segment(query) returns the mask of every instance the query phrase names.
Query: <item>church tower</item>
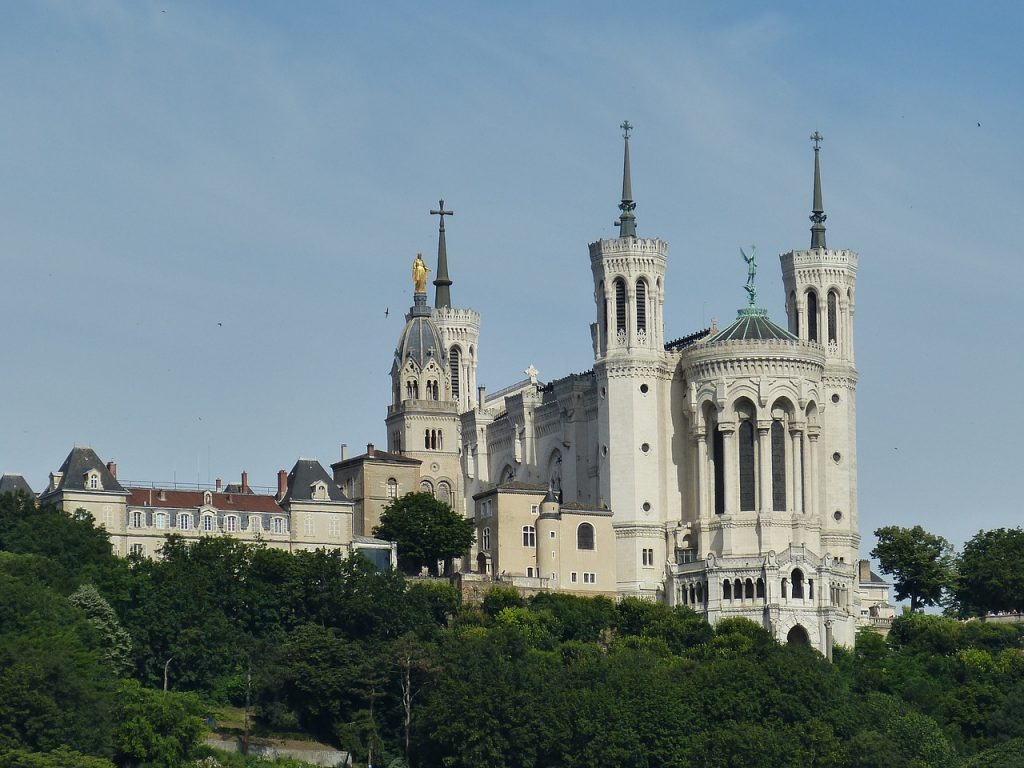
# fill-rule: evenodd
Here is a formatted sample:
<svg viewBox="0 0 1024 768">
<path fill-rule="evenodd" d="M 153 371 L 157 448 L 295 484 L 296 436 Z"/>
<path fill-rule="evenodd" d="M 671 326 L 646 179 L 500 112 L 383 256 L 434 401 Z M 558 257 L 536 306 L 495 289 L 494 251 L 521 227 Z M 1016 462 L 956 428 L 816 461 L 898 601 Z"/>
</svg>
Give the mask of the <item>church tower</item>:
<svg viewBox="0 0 1024 768">
<path fill-rule="evenodd" d="M 406 322 L 398 343 L 391 372 L 392 384 L 392 402 L 388 409 L 386 421 L 389 451 L 420 460 L 420 490 L 432 493 L 438 499 L 449 504 L 460 514 L 465 514 L 463 486 L 459 457 L 459 432 L 458 403 L 453 396 L 448 347 L 427 303 L 426 285 L 428 269 L 418 253 L 413 265 L 414 303 L 406 316 Z"/>
<path fill-rule="evenodd" d="M 668 408 L 672 375 L 664 350 L 663 325 L 664 278 L 668 244 L 659 239 L 637 237 L 631 181 L 629 136 L 632 127 L 627 121 L 622 124 L 624 143 L 623 177 L 617 238 L 599 240 L 589 245 L 597 318 L 591 326 L 598 394 L 598 438 L 596 462 L 599 469 L 600 504 L 612 510 L 616 544 L 617 592 L 658 597 L 663 575 L 657 567 L 666 561 L 665 525 L 669 503 L 665 477 L 673 477 L 670 439 L 663 425 L 672 421 Z"/>
<path fill-rule="evenodd" d="M 451 399 L 457 403 L 459 413 L 471 410 L 476 403 L 477 369 L 477 356 L 480 326 L 480 313 L 472 309 L 453 308 L 450 290 L 452 283 L 448 273 L 448 266 L 444 217 L 454 215 L 454 211 L 446 210 L 442 198 L 437 209 L 432 209 L 430 213 L 439 216 L 438 248 L 436 277 L 433 283 L 435 287 L 434 321 L 441 334 L 448 362 Z"/>
<path fill-rule="evenodd" d="M 787 252 L 780 256 L 790 330 L 803 341 L 820 344 L 825 354 L 821 411 L 818 415 L 823 443 L 817 452 L 821 459 L 816 470 L 817 504 L 821 518 L 821 547 L 846 563 L 856 563 L 859 540 L 857 521 L 856 398 L 857 371 L 855 366 L 853 322 L 858 256 L 854 251 L 829 249 L 826 244 L 825 214 L 823 205 L 820 166 L 821 135 L 816 132 L 810 137 L 814 144 L 814 170 L 811 238 L 809 250 Z"/>
</svg>

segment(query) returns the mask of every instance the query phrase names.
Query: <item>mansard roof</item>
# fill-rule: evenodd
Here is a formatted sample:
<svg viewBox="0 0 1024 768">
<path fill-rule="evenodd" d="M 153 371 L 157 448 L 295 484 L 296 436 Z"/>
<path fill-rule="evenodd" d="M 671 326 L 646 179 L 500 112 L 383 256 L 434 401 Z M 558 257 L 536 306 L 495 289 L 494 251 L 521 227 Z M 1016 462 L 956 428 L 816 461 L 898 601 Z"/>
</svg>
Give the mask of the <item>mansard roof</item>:
<svg viewBox="0 0 1024 768">
<path fill-rule="evenodd" d="M 320 463 L 314 459 L 299 459 L 294 466 L 288 476 L 287 483 L 287 490 L 280 503 L 285 504 L 296 501 L 313 501 L 312 486 L 319 481 L 326 485 L 329 500 L 335 502 L 342 502 L 348 500 L 337 486 Z"/>
<path fill-rule="evenodd" d="M 44 496 L 57 492 L 70 490 L 79 491 L 88 491 L 85 480 L 87 474 L 93 470 L 99 473 L 102 492 L 109 493 L 113 492 L 126 493 L 124 488 L 107 468 L 92 448 L 76 446 L 70 452 L 58 471 L 62 474 L 57 488 L 52 491 L 44 492 Z"/>
<path fill-rule="evenodd" d="M 8 473 L 0 476 L 0 495 L 20 492 L 31 496 L 35 495 L 28 483 L 21 474 L 12 473 Z"/>
<path fill-rule="evenodd" d="M 204 495 L 207 491 L 154 488 L 133 488 L 128 489 L 129 496 L 126 504 L 135 507 L 149 507 L 171 509 L 196 509 L 204 505 Z M 253 493 L 241 493 L 211 492 L 211 505 L 222 512 L 267 513 L 281 515 L 285 513 L 273 496 Z"/>
<path fill-rule="evenodd" d="M 737 319 L 730 325 L 707 340 L 707 343 L 738 340 L 758 340 L 798 341 L 798 337 L 775 323 L 769 318 L 767 310 L 757 307 L 746 307 L 738 311 Z"/>
</svg>

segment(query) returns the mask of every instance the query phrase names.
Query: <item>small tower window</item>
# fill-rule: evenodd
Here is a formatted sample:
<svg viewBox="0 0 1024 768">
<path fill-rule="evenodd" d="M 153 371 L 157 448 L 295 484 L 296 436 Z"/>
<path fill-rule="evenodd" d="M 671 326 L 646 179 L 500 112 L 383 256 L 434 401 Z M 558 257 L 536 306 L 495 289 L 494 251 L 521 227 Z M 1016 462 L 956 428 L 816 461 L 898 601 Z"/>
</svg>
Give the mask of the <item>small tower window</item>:
<svg viewBox="0 0 1024 768">
<path fill-rule="evenodd" d="M 460 350 L 458 346 L 453 346 L 450 351 L 449 355 L 450 375 L 451 379 L 452 399 L 458 400 L 460 396 L 460 376 L 461 354 Z"/>
<path fill-rule="evenodd" d="M 814 342 L 819 341 L 818 330 L 818 301 L 816 292 L 813 289 L 807 292 L 807 316 L 808 340 Z"/>
<path fill-rule="evenodd" d="M 742 422 L 739 429 L 739 455 L 740 511 L 751 511 L 755 509 L 755 478 L 754 455 L 755 443 L 754 428 L 751 420 L 747 419 Z"/>
<path fill-rule="evenodd" d="M 831 343 L 837 343 L 837 296 L 835 291 L 829 291 L 827 299 L 827 305 L 828 341 Z"/>
<path fill-rule="evenodd" d="M 394 478 L 389 478 L 387 482 L 387 497 L 389 500 L 393 500 L 397 498 L 398 494 L 398 481 Z"/>
<path fill-rule="evenodd" d="M 614 283 L 615 289 L 616 327 L 617 332 L 625 332 L 626 326 L 626 288 L 624 280 L 617 278 Z"/>
<path fill-rule="evenodd" d="M 636 310 L 637 332 L 646 332 L 647 326 L 647 284 L 645 280 L 641 279 L 636 282 Z"/>
</svg>

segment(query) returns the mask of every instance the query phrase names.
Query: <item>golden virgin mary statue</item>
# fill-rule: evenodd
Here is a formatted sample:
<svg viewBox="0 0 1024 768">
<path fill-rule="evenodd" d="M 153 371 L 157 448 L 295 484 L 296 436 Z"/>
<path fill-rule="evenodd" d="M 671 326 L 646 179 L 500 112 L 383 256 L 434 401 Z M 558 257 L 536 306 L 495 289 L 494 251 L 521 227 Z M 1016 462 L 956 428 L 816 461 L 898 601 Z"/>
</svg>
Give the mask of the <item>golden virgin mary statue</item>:
<svg viewBox="0 0 1024 768">
<path fill-rule="evenodd" d="M 429 269 L 424 262 L 420 253 L 417 254 L 412 267 L 412 276 L 414 284 L 414 293 L 426 293 L 426 285 Z"/>
</svg>

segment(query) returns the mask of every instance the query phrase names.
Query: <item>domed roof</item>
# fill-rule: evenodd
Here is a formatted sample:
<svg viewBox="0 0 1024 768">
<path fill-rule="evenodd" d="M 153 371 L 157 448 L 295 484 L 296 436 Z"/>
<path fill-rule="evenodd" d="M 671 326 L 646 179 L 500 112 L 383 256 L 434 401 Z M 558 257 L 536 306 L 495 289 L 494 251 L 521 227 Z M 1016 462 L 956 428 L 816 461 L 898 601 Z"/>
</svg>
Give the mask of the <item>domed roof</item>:
<svg viewBox="0 0 1024 768">
<path fill-rule="evenodd" d="M 746 307 L 738 311 L 737 319 L 724 329 L 708 339 L 706 343 L 736 340 L 761 340 L 798 341 L 798 337 L 770 320 L 767 310 L 757 307 Z"/>
<path fill-rule="evenodd" d="M 401 367 L 411 358 L 422 370 L 432 358 L 442 367 L 447 366 L 447 355 L 440 332 L 432 319 L 432 312 L 425 302 L 425 294 L 415 294 L 416 303 L 411 310 L 396 349 L 396 363 Z"/>
</svg>

